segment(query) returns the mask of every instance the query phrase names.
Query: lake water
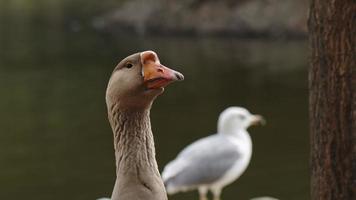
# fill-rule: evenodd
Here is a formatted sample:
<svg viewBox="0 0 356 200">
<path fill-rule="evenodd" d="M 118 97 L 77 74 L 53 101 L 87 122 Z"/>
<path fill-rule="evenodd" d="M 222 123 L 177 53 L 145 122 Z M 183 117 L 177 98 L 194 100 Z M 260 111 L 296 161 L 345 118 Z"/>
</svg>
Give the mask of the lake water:
<svg viewBox="0 0 356 200">
<path fill-rule="evenodd" d="M 107 82 L 112 70 L 118 61 L 132 53 L 150 49 L 157 52 L 162 63 L 185 74 L 185 81 L 170 85 L 162 96 L 157 99 L 151 111 L 152 124 L 155 137 L 157 157 L 160 169 L 175 156 L 181 149 L 195 140 L 215 132 L 217 117 L 222 110 L 230 105 L 244 106 L 254 113 L 264 115 L 268 125 L 249 128 L 253 141 L 253 156 L 247 171 L 235 182 L 224 189 L 222 196 L 224 200 L 247 199 L 252 197 L 268 195 L 285 200 L 309 200 L 308 150 L 307 77 L 307 41 L 280 41 L 222 38 L 204 38 L 164 37 L 146 38 L 126 37 L 83 30 L 76 32 L 70 32 L 51 27 L 28 30 L 18 26 L 15 30 L 0 30 L 0 83 L 1 87 L 0 110 L 0 199 L 61 200 L 65 199 L 88 200 L 110 195 L 115 179 L 114 157 L 111 130 L 108 123 L 104 96 Z M 170 200 L 189 200 L 198 199 L 196 191 L 170 196 Z"/>
</svg>

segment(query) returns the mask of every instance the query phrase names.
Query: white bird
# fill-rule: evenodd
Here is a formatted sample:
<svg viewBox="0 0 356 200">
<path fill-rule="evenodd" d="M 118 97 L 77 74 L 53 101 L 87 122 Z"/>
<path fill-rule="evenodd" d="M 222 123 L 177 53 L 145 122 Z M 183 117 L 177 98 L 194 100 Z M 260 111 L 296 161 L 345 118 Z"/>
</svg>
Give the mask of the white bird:
<svg viewBox="0 0 356 200">
<path fill-rule="evenodd" d="M 249 200 L 279 200 L 273 197 L 266 196 L 264 197 L 256 197 Z"/>
<path fill-rule="evenodd" d="M 250 125 L 262 123 L 266 123 L 261 115 L 254 115 L 244 108 L 240 107 L 229 107 L 220 114 L 218 121 L 218 133 L 198 140 L 191 144 L 181 151 L 175 159 L 166 165 L 162 173 L 162 177 L 168 194 L 173 194 L 177 192 L 198 189 L 200 200 L 207 200 L 207 192 L 210 190 L 213 194 L 215 200 L 219 200 L 223 187 L 235 181 L 245 170 L 250 162 L 252 151 L 252 141 L 247 129 Z"/>
</svg>

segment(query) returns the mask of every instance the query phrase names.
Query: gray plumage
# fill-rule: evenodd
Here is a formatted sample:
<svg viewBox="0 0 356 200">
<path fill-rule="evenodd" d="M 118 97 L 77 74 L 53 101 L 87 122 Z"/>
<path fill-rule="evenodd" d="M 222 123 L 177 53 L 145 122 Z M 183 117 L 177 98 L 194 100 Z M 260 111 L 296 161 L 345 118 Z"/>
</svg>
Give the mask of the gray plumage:
<svg viewBox="0 0 356 200">
<path fill-rule="evenodd" d="M 240 153 L 234 144 L 225 137 L 216 134 L 199 140 L 194 143 L 178 155 L 176 160 L 172 161 L 169 165 L 180 166 L 184 166 L 184 170 L 179 171 L 175 176 L 165 181 L 166 187 L 189 187 L 204 184 L 209 184 L 214 182 L 221 178 L 233 165 L 239 157 Z M 220 160 L 216 160 L 217 157 Z"/>
</svg>

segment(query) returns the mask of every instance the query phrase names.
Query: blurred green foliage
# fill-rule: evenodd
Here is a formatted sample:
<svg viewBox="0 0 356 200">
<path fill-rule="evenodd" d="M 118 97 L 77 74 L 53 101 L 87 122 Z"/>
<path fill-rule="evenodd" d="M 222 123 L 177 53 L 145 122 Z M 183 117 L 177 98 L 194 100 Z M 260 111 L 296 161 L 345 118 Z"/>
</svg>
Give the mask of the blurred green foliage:
<svg viewBox="0 0 356 200">
<path fill-rule="evenodd" d="M 10 21 L 15 23 L 18 21 L 26 22 L 26 23 L 30 22 L 42 24 L 53 24 L 51 23 L 59 24 L 67 22 L 71 20 L 75 20 L 86 21 L 90 18 L 96 15 L 102 14 L 104 12 L 114 8 L 115 6 L 119 6 L 125 0 L 107 0 L 103 1 L 85 0 L 16 0 L 0 0 L 0 12 L 1 20 L 5 20 L 8 22 Z"/>
</svg>

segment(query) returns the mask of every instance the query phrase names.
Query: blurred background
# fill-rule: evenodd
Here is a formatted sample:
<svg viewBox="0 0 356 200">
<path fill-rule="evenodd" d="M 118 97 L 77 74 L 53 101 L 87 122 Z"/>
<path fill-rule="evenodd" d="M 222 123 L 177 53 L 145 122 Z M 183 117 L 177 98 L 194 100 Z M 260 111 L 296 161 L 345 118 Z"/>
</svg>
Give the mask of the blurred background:
<svg viewBox="0 0 356 200">
<path fill-rule="evenodd" d="M 149 49 L 157 52 L 162 63 L 185 74 L 185 81 L 169 86 L 164 94 L 157 99 L 151 113 L 152 124 L 155 137 L 157 157 L 160 169 L 177 155 L 182 148 L 199 138 L 215 133 L 218 114 L 225 108 L 233 105 L 247 107 L 252 113 L 261 114 L 267 119 L 267 126 L 249 128 L 254 144 L 252 160 L 246 172 L 234 183 L 223 190 L 223 199 L 245 199 L 267 195 L 287 200 L 309 200 L 307 104 L 307 67 L 308 47 L 306 36 L 307 0 L 184 0 L 180 1 L 166 0 L 35 0 L 0 0 L 0 86 L 1 90 L 0 107 L 0 199 L 62 200 L 66 199 L 87 200 L 110 195 L 114 184 L 115 174 L 112 134 L 107 118 L 104 96 L 107 82 L 114 67 L 121 59 L 133 53 Z M 192 200 L 198 198 L 196 191 L 170 196 L 171 200 Z"/>
</svg>

